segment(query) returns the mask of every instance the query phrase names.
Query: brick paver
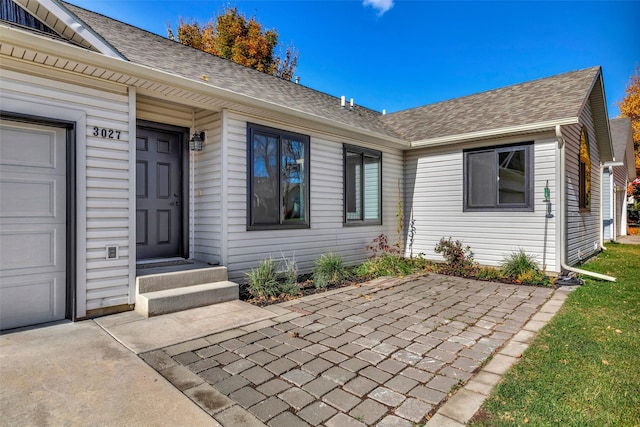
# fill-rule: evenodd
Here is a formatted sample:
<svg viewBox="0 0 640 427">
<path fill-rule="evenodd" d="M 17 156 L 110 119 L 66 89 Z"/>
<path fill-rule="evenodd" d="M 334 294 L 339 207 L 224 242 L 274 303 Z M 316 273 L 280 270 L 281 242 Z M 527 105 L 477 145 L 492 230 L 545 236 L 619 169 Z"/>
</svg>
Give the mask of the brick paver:
<svg viewBox="0 0 640 427">
<path fill-rule="evenodd" d="M 505 347 L 507 355 L 494 354 L 516 335 L 522 341 L 529 341 L 549 314 L 537 314 L 554 292 L 549 289 L 499 284 L 431 274 L 400 279 L 385 279 L 374 283 L 316 295 L 276 306 L 279 316 L 264 324 L 228 331 L 140 355 L 145 361 L 202 407 L 205 393 L 217 396 L 205 410 L 222 420 L 238 416 L 245 410 L 247 419 L 255 419 L 272 426 L 324 425 L 328 426 L 357 425 L 406 426 L 425 422 L 442 405 L 451 390 L 467 383 L 491 355 L 495 358 L 484 370 L 501 374 L 524 348 L 524 344 L 511 344 Z M 486 390 L 479 381 L 473 388 Z"/>
</svg>

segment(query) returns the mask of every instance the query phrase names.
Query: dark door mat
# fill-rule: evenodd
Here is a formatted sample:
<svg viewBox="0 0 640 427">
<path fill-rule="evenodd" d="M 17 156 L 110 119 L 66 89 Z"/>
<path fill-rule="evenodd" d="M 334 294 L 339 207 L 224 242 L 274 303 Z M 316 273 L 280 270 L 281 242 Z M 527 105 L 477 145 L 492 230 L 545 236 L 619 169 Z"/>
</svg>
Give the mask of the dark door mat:
<svg viewBox="0 0 640 427">
<path fill-rule="evenodd" d="M 137 264 L 136 267 L 137 270 L 153 268 L 157 268 L 175 266 L 193 264 L 193 262 L 186 260 L 175 260 L 171 261 L 167 261 L 152 263 Z"/>
</svg>

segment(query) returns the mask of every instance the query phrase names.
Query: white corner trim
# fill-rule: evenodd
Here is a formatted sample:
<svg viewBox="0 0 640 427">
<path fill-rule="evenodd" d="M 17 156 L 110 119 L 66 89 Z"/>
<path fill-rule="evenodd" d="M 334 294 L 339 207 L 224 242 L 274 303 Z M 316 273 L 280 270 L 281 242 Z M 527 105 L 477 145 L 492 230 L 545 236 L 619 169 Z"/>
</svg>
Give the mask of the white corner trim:
<svg viewBox="0 0 640 427">
<path fill-rule="evenodd" d="M 136 121 L 137 111 L 136 107 L 137 103 L 137 97 L 136 88 L 128 86 L 128 115 L 129 151 L 128 156 L 129 166 L 128 177 L 130 182 L 128 208 L 130 213 L 128 223 L 129 230 L 128 235 L 128 265 L 129 279 L 128 304 L 135 304 L 136 298 L 136 266 L 137 256 L 136 251 L 137 247 L 136 238 L 136 205 L 137 201 L 136 186 L 136 139 L 137 125 Z"/>
</svg>

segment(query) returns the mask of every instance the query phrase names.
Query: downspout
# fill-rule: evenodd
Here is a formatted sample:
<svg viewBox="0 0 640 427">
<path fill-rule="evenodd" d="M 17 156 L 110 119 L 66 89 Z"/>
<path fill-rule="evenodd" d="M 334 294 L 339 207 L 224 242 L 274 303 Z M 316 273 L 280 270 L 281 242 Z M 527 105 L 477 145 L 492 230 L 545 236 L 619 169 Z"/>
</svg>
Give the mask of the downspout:
<svg viewBox="0 0 640 427">
<path fill-rule="evenodd" d="M 564 206 L 560 206 L 560 260 L 561 268 L 568 271 L 589 276 L 603 280 L 615 282 L 617 278 L 610 276 L 585 270 L 570 266 L 566 262 L 566 251 L 565 247 L 566 237 L 566 210 Z M 560 125 L 556 125 L 555 130 L 556 135 L 560 148 L 560 189 L 559 193 L 561 202 L 565 200 L 566 183 L 565 162 L 565 142 Z"/>
</svg>

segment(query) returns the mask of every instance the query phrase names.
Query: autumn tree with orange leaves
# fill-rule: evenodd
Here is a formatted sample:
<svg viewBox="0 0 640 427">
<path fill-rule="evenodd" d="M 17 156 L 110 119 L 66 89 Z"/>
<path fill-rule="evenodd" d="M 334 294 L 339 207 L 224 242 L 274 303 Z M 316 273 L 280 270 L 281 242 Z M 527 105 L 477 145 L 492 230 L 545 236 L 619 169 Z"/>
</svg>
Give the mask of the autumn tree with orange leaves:
<svg viewBox="0 0 640 427">
<path fill-rule="evenodd" d="M 187 22 L 181 18 L 175 35 L 169 25 L 168 32 L 168 37 L 185 45 L 190 46 L 237 63 L 286 80 L 291 80 L 295 72 L 299 53 L 291 46 L 287 46 L 283 55 L 276 57 L 275 50 L 278 45 L 278 30 L 263 30 L 262 25 L 253 17 L 248 19 L 234 7 L 227 9 L 214 20 L 201 24 L 194 20 Z"/>
</svg>

